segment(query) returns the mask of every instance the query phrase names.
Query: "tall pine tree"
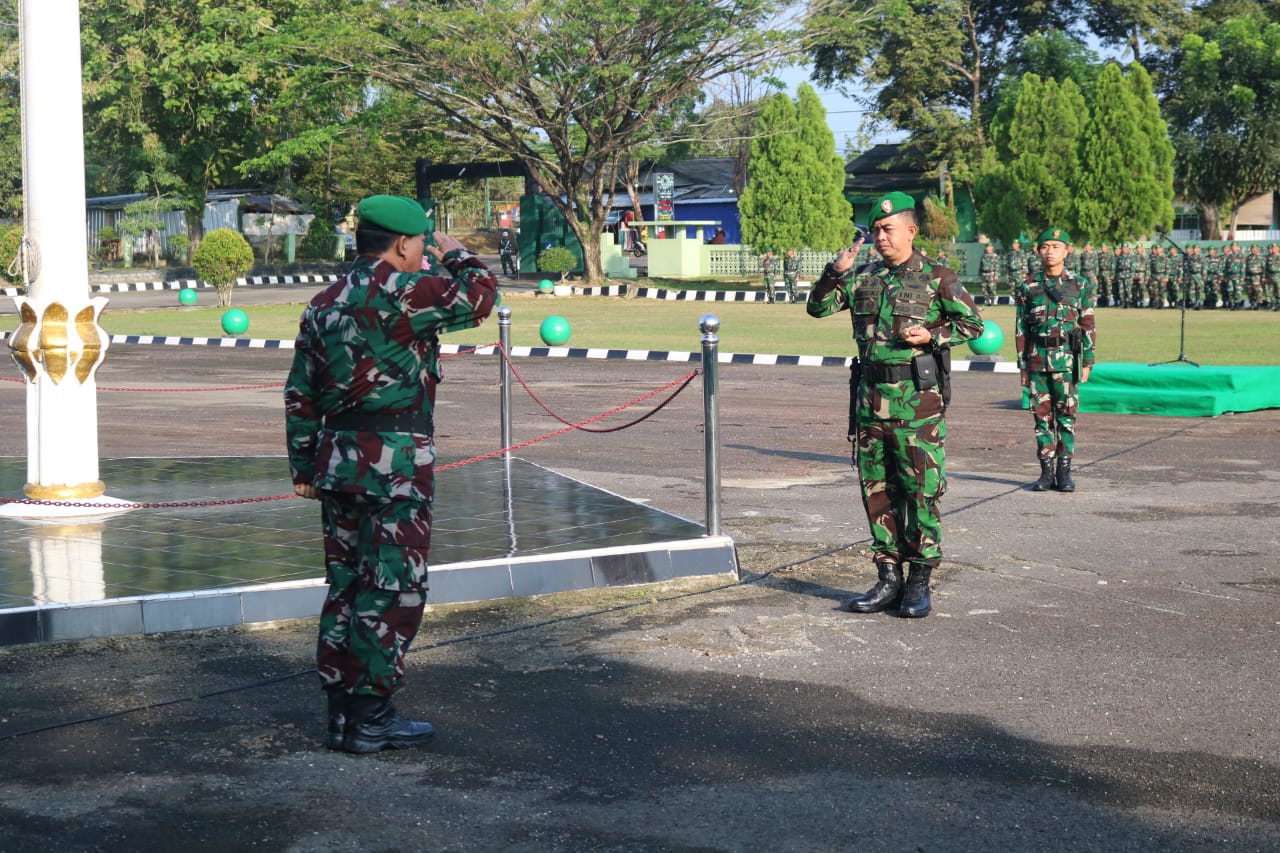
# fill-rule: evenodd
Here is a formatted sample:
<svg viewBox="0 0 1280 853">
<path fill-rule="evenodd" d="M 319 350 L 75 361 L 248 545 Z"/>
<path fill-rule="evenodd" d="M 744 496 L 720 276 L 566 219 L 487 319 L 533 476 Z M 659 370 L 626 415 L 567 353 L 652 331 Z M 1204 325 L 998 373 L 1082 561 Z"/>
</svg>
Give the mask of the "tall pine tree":
<svg viewBox="0 0 1280 853">
<path fill-rule="evenodd" d="M 1093 110 L 1085 129 L 1081 151 L 1081 172 L 1076 188 L 1078 237 L 1100 242 L 1128 242 L 1147 235 L 1155 223 L 1151 219 L 1152 204 L 1141 197 L 1155 185 L 1145 177 L 1154 162 L 1150 139 L 1143 122 L 1140 106 L 1118 64 L 1108 63 L 1099 76 Z"/>
<path fill-rule="evenodd" d="M 743 242 L 760 254 L 770 249 L 776 253 L 804 245 L 802 229 L 801 202 L 795 189 L 801 177 L 803 156 L 796 105 L 787 94 L 779 93 L 767 99 L 762 107 L 756 127 L 756 137 L 752 140 L 748 173 L 748 182 L 739 199 L 739 209 Z"/>
<path fill-rule="evenodd" d="M 1037 75 L 1029 73 L 1023 77 L 1009 131 L 1009 145 L 1013 158 L 1009 165 L 1009 178 L 1019 189 L 1028 233 L 1034 235 L 1051 226 L 1075 228 L 1073 194 L 1078 172 L 1078 150 L 1080 133 L 1087 114 L 1084 99 L 1075 83 L 1068 79 L 1060 85 L 1053 79 L 1042 81 Z"/>
<path fill-rule="evenodd" d="M 1141 64 L 1134 62 L 1129 69 L 1128 80 L 1138 107 L 1140 125 L 1149 142 L 1149 162 L 1143 170 L 1143 186 L 1137 202 L 1144 207 L 1138 213 L 1140 222 L 1146 225 L 1148 234 L 1156 227 L 1172 228 L 1175 212 L 1173 205 L 1174 189 L 1174 166 L 1175 152 L 1166 122 L 1161 115 L 1159 103 L 1154 93 L 1152 77 Z"/>
<path fill-rule="evenodd" d="M 835 251 L 852 241 L 852 208 L 844 194 L 845 177 L 844 163 L 836 152 L 834 136 L 827 123 L 825 108 L 813 87 L 806 83 L 798 87 L 797 114 L 801 147 L 800 182 L 795 188 L 800 204 L 802 242 L 796 248 L 805 247 L 818 250 Z"/>
</svg>

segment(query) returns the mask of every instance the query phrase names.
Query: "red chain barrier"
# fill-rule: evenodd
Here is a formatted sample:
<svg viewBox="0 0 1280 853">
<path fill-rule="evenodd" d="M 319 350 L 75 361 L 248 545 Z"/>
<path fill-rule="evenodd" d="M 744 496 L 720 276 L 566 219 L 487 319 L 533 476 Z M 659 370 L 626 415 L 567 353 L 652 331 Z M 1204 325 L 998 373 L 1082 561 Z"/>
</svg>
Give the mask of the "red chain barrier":
<svg viewBox="0 0 1280 853">
<path fill-rule="evenodd" d="M 549 416 L 573 429 L 595 433 L 607 433 L 621 431 L 644 421 L 664 408 L 699 374 L 700 370 L 696 369 L 676 380 L 637 399 L 596 417 L 575 424 L 561 417 L 546 406 L 533 392 L 520 375 L 505 351 L 499 347 L 499 351 L 519 383 L 529 395 Z M 613 428 L 587 429 L 580 425 L 593 422 L 656 395 L 680 383 L 680 387 L 665 400 L 648 413 L 628 423 Z"/>
<path fill-rule="evenodd" d="M 521 449 L 577 429 L 583 431 L 600 433 L 617 431 L 639 423 L 661 410 L 686 388 L 693 379 L 700 373 L 700 368 L 695 370 L 665 385 L 635 399 L 595 416 L 544 435 L 524 442 L 464 460 L 436 467 L 436 471 L 445 471 Z M 583 429 L 585 425 L 601 420 L 655 396 L 677 385 L 679 386 L 673 393 L 647 414 L 625 425 L 616 428 L 596 430 Z M 550 411 L 543 407 L 549 414 L 563 423 L 568 423 Z M 528 392 L 528 387 L 521 378 L 521 383 Z"/>
</svg>

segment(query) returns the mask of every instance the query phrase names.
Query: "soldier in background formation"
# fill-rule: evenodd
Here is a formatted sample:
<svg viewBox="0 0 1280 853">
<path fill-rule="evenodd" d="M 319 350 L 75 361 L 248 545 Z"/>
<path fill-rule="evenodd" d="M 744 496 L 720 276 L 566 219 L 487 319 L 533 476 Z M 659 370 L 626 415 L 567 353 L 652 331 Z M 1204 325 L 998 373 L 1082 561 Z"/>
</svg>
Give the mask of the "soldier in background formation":
<svg viewBox="0 0 1280 853">
<path fill-rule="evenodd" d="M 760 259 L 764 289 L 767 303 L 772 304 L 774 300 L 774 286 L 776 278 L 776 258 L 772 250 L 768 250 L 762 255 Z"/>
<path fill-rule="evenodd" d="M 796 291 L 800 270 L 800 259 L 795 249 L 788 249 L 783 259 L 783 280 L 788 302 L 794 303 L 798 300 Z"/>
<path fill-rule="evenodd" d="M 1218 308 L 1280 311 L 1280 244 L 1252 245 L 1246 250 L 1234 242 L 1222 247 L 1191 245 L 1183 249 L 1153 245 L 1149 251 L 1141 244 L 1102 245 L 1097 251 L 1088 243 L 1081 252 L 1068 254 L 1063 268 L 1074 276 L 1094 284 L 1097 304 L 1112 307 L 1179 307 L 1183 305 L 1192 310 Z M 1025 251 L 1019 241 L 1014 241 L 1003 257 L 989 243 L 983 253 L 979 269 L 985 304 L 994 304 L 1000 269 L 1010 290 L 1029 277 L 1034 278 L 1040 271 L 1040 260 L 1035 253 Z"/>
<path fill-rule="evenodd" d="M 988 243 L 981 257 L 979 271 L 982 284 L 983 299 L 985 305 L 995 305 L 997 300 L 997 288 L 1001 274 L 1001 262 L 992 245 Z"/>
</svg>

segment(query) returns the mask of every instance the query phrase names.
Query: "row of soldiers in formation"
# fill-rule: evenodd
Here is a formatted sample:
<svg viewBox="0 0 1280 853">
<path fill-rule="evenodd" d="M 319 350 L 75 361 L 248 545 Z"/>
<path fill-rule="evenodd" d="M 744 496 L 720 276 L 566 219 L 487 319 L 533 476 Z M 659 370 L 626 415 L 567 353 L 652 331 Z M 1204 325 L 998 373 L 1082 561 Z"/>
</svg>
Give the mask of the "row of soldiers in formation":
<svg viewBox="0 0 1280 853">
<path fill-rule="evenodd" d="M 1068 256 L 1066 266 L 1074 274 L 1095 282 L 1099 304 L 1120 307 L 1177 307 L 1186 300 L 1186 308 L 1264 309 L 1280 311 L 1280 245 L 1268 244 L 1265 255 L 1255 243 L 1246 252 L 1235 242 L 1221 248 L 1211 247 L 1204 251 L 1197 245 L 1188 246 L 1183 253 L 1156 245 L 1147 250 L 1142 246 L 1103 246 L 1095 251 L 1091 243 Z M 1010 285 L 1040 271 L 1040 259 L 1014 241 L 1002 257 L 989 243 L 981 259 L 979 270 L 985 303 L 995 304 L 997 286 L 1002 282 Z"/>
</svg>

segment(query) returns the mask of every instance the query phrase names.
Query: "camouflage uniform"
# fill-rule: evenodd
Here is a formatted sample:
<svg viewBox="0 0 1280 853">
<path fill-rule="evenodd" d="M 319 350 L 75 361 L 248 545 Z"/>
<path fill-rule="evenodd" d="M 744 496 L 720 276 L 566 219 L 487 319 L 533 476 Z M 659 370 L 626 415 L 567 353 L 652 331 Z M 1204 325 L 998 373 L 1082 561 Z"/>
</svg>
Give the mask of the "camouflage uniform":
<svg viewBox="0 0 1280 853">
<path fill-rule="evenodd" d="M 773 303 L 774 299 L 774 286 L 776 278 L 776 259 L 772 252 L 770 251 L 761 256 L 761 265 L 765 294 L 767 303 Z"/>
<path fill-rule="evenodd" d="M 794 250 L 789 250 L 783 259 L 783 280 L 789 303 L 797 301 L 796 289 L 800 271 L 800 259 Z"/>
<path fill-rule="evenodd" d="M 1131 307 L 1134 303 L 1133 280 L 1135 261 L 1135 256 L 1130 252 L 1129 247 L 1127 245 L 1119 247 L 1115 268 L 1115 284 L 1117 304 L 1122 307 Z"/>
<path fill-rule="evenodd" d="M 1095 322 L 1095 298 L 1092 283 L 1072 276 L 1065 271 L 1056 283 L 1060 299 L 1055 300 L 1046 287 L 1046 276 L 1042 271 L 1035 279 L 1019 287 L 1014 295 L 1016 310 L 1015 322 L 1019 369 L 1028 372 L 1031 408 L 1033 413 L 1038 458 L 1042 464 L 1056 460 L 1060 472 L 1065 461 L 1068 469 L 1075 445 L 1075 419 L 1079 402 L 1077 385 L 1081 367 L 1093 365 L 1096 341 Z M 1078 351 L 1073 351 L 1073 339 L 1078 339 Z"/>
<path fill-rule="evenodd" d="M 1167 259 L 1161 247 L 1157 245 L 1152 247 L 1148 260 L 1147 297 L 1148 305 L 1153 308 L 1164 308 L 1164 296 L 1168 283 L 1168 268 Z"/>
<path fill-rule="evenodd" d="M 824 317 L 845 310 L 851 310 L 854 336 L 863 373 L 859 391 L 857 448 L 862 500 L 869 520 L 875 561 L 900 565 L 909 561 L 935 566 L 941 561 L 939 504 L 946 485 L 944 466 L 945 408 L 941 386 L 919 391 L 911 376 L 912 357 L 932 352 L 928 347 L 909 347 L 898 338 L 902 329 L 917 322 L 932 331 L 934 350 L 941 351 L 980 336 L 983 326 L 977 307 L 953 271 L 916 251 L 905 264 L 888 268 L 883 261 L 864 265 L 842 280 L 828 268 L 810 293 L 807 309 L 812 317 Z"/>
<path fill-rule="evenodd" d="M 1231 310 L 1236 310 L 1242 306 L 1244 299 L 1244 276 L 1245 266 L 1244 257 L 1238 245 L 1233 243 L 1227 248 L 1223 263 L 1223 276 L 1224 280 L 1223 289 L 1224 304 Z"/>
<path fill-rule="evenodd" d="M 1268 254 L 1266 260 L 1267 297 L 1272 311 L 1280 311 L 1280 246 L 1271 243 L 1268 248 Z"/>
<path fill-rule="evenodd" d="M 1132 256 L 1133 262 L 1132 274 L 1133 282 L 1131 290 L 1131 302 L 1136 307 L 1141 307 L 1150 303 L 1147 289 L 1147 281 L 1150 275 L 1150 268 L 1149 259 L 1143 246 L 1135 246 Z"/>
<path fill-rule="evenodd" d="M 1023 251 L 1018 243 L 1014 242 L 1006 258 L 1007 265 L 1006 280 L 1011 291 L 1016 284 L 1024 279 L 1027 260 L 1027 253 Z"/>
<path fill-rule="evenodd" d="M 1205 297 L 1205 287 L 1206 259 L 1201 253 L 1199 245 L 1190 247 L 1185 257 L 1183 265 L 1185 286 L 1184 292 L 1188 307 L 1198 310 L 1202 307 Z"/>
<path fill-rule="evenodd" d="M 389 697 L 403 681 L 405 654 L 418 629 L 426 598 L 435 452 L 431 419 L 439 371 L 437 334 L 477 326 L 499 302 L 495 276 L 470 255 L 453 250 L 442 261 L 452 277 L 397 272 L 389 262 L 361 254 L 343 279 L 316 295 L 302 314 L 293 365 L 285 389 L 287 443 L 293 482 L 320 490 L 328 594 L 321 611 L 316 668 L 326 690 L 342 686 L 353 696 Z"/>
<path fill-rule="evenodd" d="M 1253 309 L 1258 310 L 1264 300 L 1264 277 L 1266 265 L 1264 256 L 1260 254 L 1258 246 L 1254 243 L 1245 259 L 1245 265 L 1247 285 L 1247 294 Z"/>
<path fill-rule="evenodd" d="M 989 306 L 997 303 L 997 287 L 1001 273 L 1001 259 L 990 246 L 989 251 L 985 251 L 981 256 L 979 269 L 982 285 L 984 304 Z"/>
<path fill-rule="evenodd" d="M 1221 296 L 1221 288 L 1224 258 L 1218 252 L 1216 247 L 1210 247 L 1205 259 L 1205 307 L 1213 308 L 1222 305 Z"/>
<path fill-rule="evenodd" d="M 1092 248 L 1091 244 L 1087 244 L 1080 254 L 1078 263 L 1079 275 L 1088 280 L 1095 288 L 1095 292 L 1099 292 L 1100 254 Z"/>
</svg>

